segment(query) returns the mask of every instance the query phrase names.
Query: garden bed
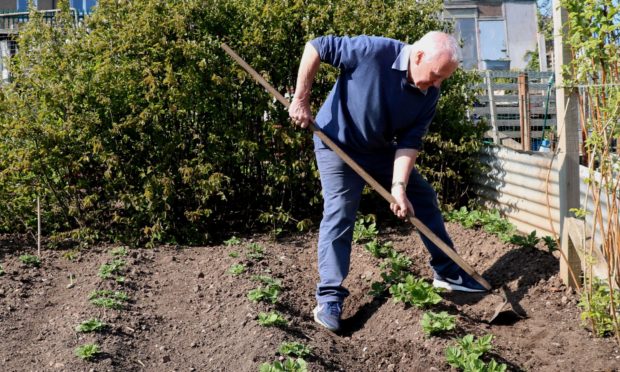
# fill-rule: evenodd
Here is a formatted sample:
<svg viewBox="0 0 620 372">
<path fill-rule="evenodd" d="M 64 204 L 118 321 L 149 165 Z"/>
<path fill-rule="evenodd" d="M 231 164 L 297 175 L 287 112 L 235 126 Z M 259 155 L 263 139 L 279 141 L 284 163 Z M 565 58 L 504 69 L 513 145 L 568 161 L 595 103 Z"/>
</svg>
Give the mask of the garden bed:
<svg viewBox="0 0 620 372">
<path fill-rule="evenodd" d="M 336 335 L 316 325 L 311 314 L 317 277 L 315 245 L 317 238 L 315 232 L 287 237 L 274 242 L 266 236 L 245 237 L 235 244 L 195 248 L 165 247 L 129 250 L 126 256 L 112 257 L 113 247 L 98 247 L 78 252 L 44 250 L 40 268 L 23 266 L 18 256 L 34 251 L 7 239 L 0 243 L 0 264 L 6 273 L 0 277 L 0 371 L 42 370 L 57 371 L 95 370 L 100 371 L 258 371 L 261 363 L 278 361 L 277 349 L 283 341 L 299 341 L 312 349 L 312 355 L 305 357 L 310 371 L 383 371 L 452 370 L 445 357 L 445 349 L 466 334 L 481 336 L 492 333 L 494 349 L 483 358 L 492 358 L 507 365 L 509 370 L 556 371 L 613 371 L 620 366 L 620 350 L 612 338 L 596 338 L 581 326 L 577 295 L 565 287 L 558 278 L 559 260 L 543 248 L 526 249 L 507 244 L 480 230 L 468 230 L 450 222 L 449 231 L 462 256 L 495 286 L 506 285 L 511 299 L 527 313 L 527 318 L 503 325 L 491 325 L 485 322 L 492 313 L 495 300 L 478 294 L 443 294 L 444 299 L 430 310 L 445 311 L 456 316 L 456 329 L 437 336 L 425 336 L 420 325 L 424 310 L 394 302 L 391 297 L 377 298 L 368 295 L 372 283 L 380 280 L 380 263 L 359 244 L 354 246 L 350 275 L 345 282 L 351 293 L 344 306 L 344 330 Z M 416 233 L 407 227 L 380 233 L 380 241 L 392 241 L 395 250 L 406 254 L 412 260 L 411 271 L 415 276 L 431 278 L 427 254 Z M 282 282 L 277 304 L 249 301 L 247 293 L 259 286 L 253 275 L 268 275 Z M 128 297 L 121 310 L 97 307 L 88 300 L 93 290 L 122 290 Z M 258 313 L 274 310 L 280 312 L 289 323 L 282 327 L 265 327 L 257 324 Z M 91 361 L 85 361 L 74 355 L 75 348 L 88 343 L 97 343 L 102 351 Z M 109 326 L 100 332 L 82 333 L 74 331 L 77 325 L 91 318 L 98 318 Z M 123 259 L 124 264 L 115 277 L 105 279 L 98 275 L 103 264 Z M 264 249 L 263 259 L 249 257 L 251 243 Z M 238 275 L 229 274 L 229 269 L 236 264 L 242 264 L 248 268 Z"/>
</svg>

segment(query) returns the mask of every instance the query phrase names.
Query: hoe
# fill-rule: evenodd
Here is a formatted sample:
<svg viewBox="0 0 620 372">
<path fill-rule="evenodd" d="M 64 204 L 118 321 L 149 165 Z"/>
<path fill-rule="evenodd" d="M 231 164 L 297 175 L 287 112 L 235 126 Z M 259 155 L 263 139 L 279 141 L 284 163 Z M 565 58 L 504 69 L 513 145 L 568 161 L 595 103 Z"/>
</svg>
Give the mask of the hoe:
<svg viewBox="0 0 620 372">
<path fill-rule="evenodd" d="M 407 218 L 419 231 L 436 245 L 460 267 L 489 291 L 492 291 L 492 286 L 472 267 L 416 217 L 410 213 Z M 315 123 L 311 123 L 308 127 L 315 134 L 377 192 L 389 203 L 395 203 L 394 197 L 382 186 L 329 138 L 321 131 Z M 290 102 L 284 97 L 234 51 L 226 44 L 222 42 L 221 46 L 228 55 L 232 58 L 261 85 L 288 109 Z M 501 302 L 496 308 L 494 313 L 488 321 L 489 323 L 510 322 L 510 319 L 524 318 L 524 316 L 516 312 L 508 298 L 505 289 L 502 287 L 490 294 L 501 297 Z"/>
</svg>

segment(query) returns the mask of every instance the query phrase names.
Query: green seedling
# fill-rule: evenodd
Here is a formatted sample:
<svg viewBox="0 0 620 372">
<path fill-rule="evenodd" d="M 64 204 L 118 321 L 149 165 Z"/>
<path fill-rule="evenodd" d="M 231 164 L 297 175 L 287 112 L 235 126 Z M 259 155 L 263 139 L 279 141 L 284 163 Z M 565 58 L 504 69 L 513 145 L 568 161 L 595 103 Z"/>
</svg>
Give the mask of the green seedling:
<svg viewBox="0 0 620 372">
<path fill-rule="evenodd" d="M 459 223 L 466 228 L 477 228 L 481 227 L 486 231 L 497 236 L 504 242 L 508 242 L 516 230 L 516 227 L 506 220 L 502 218 L 498 210 L 485 211 L 483 210 L 474 210 L 468 211 L 466 207 L 461 207 L 460 209 L 451 211 L 444 214 L 446 221 L 454 221 Z"/>
<path fill-rule="evenodd" d="M 75 355 L 84 360 L 90 361 L 94 359 L 95 357 L 101 353 L 100 347 L 96 344 L 86 344 L 76 348 L 74 351 Z"/>
<path fill-rule="evenodd" d="M 370 253 L 376 258 L 385 258 L 392 254 L 393 250 L 393 246 L 392 242 L 388 242 L 381 244 L 378 239 L 374 239 L 364 245 L 365 249 Z"/>
<path fill-rule="evenodd" d="M 260 367 L 259 372 L 307 372 L 307 362 L 301 358 L 293 359 L 288 357 L 284 362 L 276 361 L 272 364 L 267 363 L 263 363 Z"/>
<path fill-rule="evenodd" d="M 232 258 L 237 258 L 239 257 L 239 253 L 237 252 L 231 252 L 227 255 Z"/>
<path fill-rule="evenodd" d="M 616 329 L 614 323 L 613 309 L 620 309 L 620 291 L 614 290 L 612 300 L 611 292 L 607 283 L 599 279 L 592 281 L 591 290 L 582 290 L 580 300 L 578 306 L 582 309 L 581 316 L 584 326 L 590 324 L 594 333 L 599 337 L 603 337 L 613 333 Z"/>
<path fill-rule="evenodd" d="M 2 266 L 0 264 L 0 276 L 6 275 L 5 274 L 5 272 Z"/>
<path fill-rule="evenodd" d="M 476 340 L 473 335 L 467 335 L 462 338 L 457 340 L 457 345 L 448 347 L 445 352 L 447 362 L 453 367 L 468 372 L 505 372 L 508 367 L 504 364 L 500 364 L 493 360 L 486 364 L 479 358 L 493 348 L 491 342 L 494 335 L 490 334 Z"/>
<path fill-rule="evenodd" d="M 549 252 L 549 253 L 553 253 L 554 251 L 558 250 L 558 246 L 557 242 L 555 238 L 551 236 L 546 236 L 541 239 L 544 241 L 544 242 Z"/>
<path fill-rule="evenodd" d="M 26 254 L 19 256 L 19 260 L 25 265 L 31 267 L 40 267 L 41 263 L 41 262 L 38 256 L 34 255 Z"/>
<path fill-rule="evenodd" d="M 124 308 L 124 303 L 128 301 L 128 297 L 125 292 L 118 291 L 104 290 L 97 290 L 90 293 L 89 298 L 90 301 L 93 305 L 101 307 L 119 310 Z"/>
<path fill-rule="evenodd" d="M 62 257 L 70 261 L 74 261 L 78 258 L 79 254 L 79 249 L 72 249 L 63 253 Z"/>
<path fill-rule="evenodd" d="M 443 311 L 439 313 L 431 312 L 433 311 L 424 313 L 421 321 L 421 325 L 423 330 L 425 334 L 429 336 L 453 330 L 455 327 L 456 321 L 456 317 L 447 313 L 448 312 Z"/>
<path fill-rule="evenodd" d="M 301 343 L 297 342 L 283 342 L 279 347 L 278 351 L 281 355 L 292 356 L 303 357 L 308 356 L 312 354 L 311 349 L 307 346 Z"/>
<path fill-rule="evenodd" d="M 110 263 L 104 264 L 100 267 L 98 275 L 100 277 L 103 279 L 113 279 L 119 282 L 124 282 L 124 277 L 120 275 L 124 266 L 127 265 L 125 261 L 121 259 L 115 259 Z"/>
<path fill-rule="evenodd" d="M 68 287 L 68 289 L 73 287 L 75 283 L 74 280 L 74 275 L 71 273 L 69 273 L 69 283 L 66 287 L 67 289 Z"/>
<path fill-rule="evenodd" d="M 97 332 L 101 331 L 107 328 L 107 324 L 104 323 L 98 319 L 94 318 L 92 318 L 88 320 L 83 322 L 77 326 L 76 326 L 75 330 L 78 332 L 84 333 Z"/>
<path fill-rule="evenodd" d="M 224 244 L 227 246 L 233 246 L 241 244 L 241 240 L 238 238 L 234 236 L 233 236 L 229 239 L 224 241 Z"/>
<path fill-rule="evenodd" d="M 253 278 L 252 279 L 260 282 L 270 287 L 276 287 L 281 290 L 281 280 L 272 278 L 272 277 L 265 275 L 255 275 L 251 277 Z"/>
<path fill-rule="evenodd" d="M 111 255 L 115 257 L 124 257 L 128 255 L 128 248 L 124 246 L 120 246 L 111 250 Z"/>
<path fill-rule="evenodd" d="M 524 236 L 516 234 L 510 238 L 510 243 L 517 245 L 525 249 L 531 249 L 535 248 L 538 243 L 540 242 L 540 238 L 536 237 L 536 231 L 534 230 L 528 235 Z"/>
<path fill-rule="evenodd" d="M 251 301 L 256 302 L 264 301 L 273 304 L 277 303 L 280 292 L 280 288 L 277 286 L 272 286 L 262 287 L 254 289 L 249 292 L 247 296 Z"/>
<path fill-rule="evenodd" d="M 247 267 L 242 264 L 232 264 L 228 270 L 229 273 L 236 276 L 236 275 L 240 275 L 241 273 L 245 272 L 246 268 Z"/>
<path fill-rule="evenodd" d="M 248 251 L 246 254 L 247 258 L 253 260 L 259 261 L 263 259 L 264 257 L 264 250 L 263 248 L 260 244 L 256 243 L 251 243 L 249 244 L 248 245 Z"/>
<path fill-rule="evenodd" d="M 439 289 L 434 287 L 420 278 L 415 278 L 411 275 L 407 275 L 405 281 L 391 286 L 389 290 L 393 297 L 395 302 L 402 302 L 409 305 L 413 305 L 417 307 L 422 308 L 439 303 L 442 299 L 439 293 Z"/>
<path fill-rule="evenodd" d="M 371 240 L 375 239 L 377 237 L 378 233 L 374 216 L 369 215 L 364 217 L 358 217 L 354 225 L 353 238 L 353 243 L 360 243 Z"/>
<path fill-rule="evenodd" d="M 276 327 L 288 325 L 286 319 L 280 314 L 274 311 L 269 313 L 260 312 L 258 315 L 258 322 L 261 326 L 270 327 L 274 326 Z"/>
</svg>

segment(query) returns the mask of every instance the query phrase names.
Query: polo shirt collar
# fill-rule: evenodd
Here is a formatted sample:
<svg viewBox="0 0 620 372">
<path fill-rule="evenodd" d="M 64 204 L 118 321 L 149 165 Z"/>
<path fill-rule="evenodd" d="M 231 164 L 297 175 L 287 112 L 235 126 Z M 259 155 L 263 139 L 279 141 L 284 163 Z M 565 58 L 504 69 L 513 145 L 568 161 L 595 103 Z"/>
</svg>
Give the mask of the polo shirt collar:
<svg viewBox="0 0 620 372">
<path fill-rule="evenodd" d="M 408 68 L 409 60 L 413 46 L 414 45 L 406 44 L 401 50 L 399 54 L 391 67 L 396 70 L 407 72 Z M 408 83 L 413 87 L 417 89 L 426 96 L 428 90 L 422 90 L 420 89 L 412 83 Z"/>
</svg>

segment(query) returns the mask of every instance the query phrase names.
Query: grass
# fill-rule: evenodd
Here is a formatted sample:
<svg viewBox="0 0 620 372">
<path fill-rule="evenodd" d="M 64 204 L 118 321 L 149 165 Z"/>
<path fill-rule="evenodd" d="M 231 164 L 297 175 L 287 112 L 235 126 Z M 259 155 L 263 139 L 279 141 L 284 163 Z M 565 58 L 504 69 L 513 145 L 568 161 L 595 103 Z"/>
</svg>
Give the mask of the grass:
<svg viewBox="0 0 620 372">
<path fill-rule="evenodd" d="M 83 322 L 77 326 L 76 326 L 75 330 L 82 333 L 99 332 L 107 328 L 107 324 L 104 323 L 98 319 L 94 318 L 92 318 L 88 320 Z"/>
</svg>

